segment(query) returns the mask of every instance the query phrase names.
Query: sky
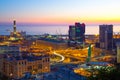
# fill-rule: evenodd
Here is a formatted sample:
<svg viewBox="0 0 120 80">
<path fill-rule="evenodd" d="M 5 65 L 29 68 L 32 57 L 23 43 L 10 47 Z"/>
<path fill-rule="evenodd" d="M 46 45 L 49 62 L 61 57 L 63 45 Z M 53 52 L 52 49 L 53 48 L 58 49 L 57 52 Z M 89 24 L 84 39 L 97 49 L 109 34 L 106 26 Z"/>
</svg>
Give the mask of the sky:
<svg viewBox="0 0 120 80">
<path fill-rule="evenodd" d="M 120 22 L 120 0 L 0 0 L 0 23 L 10 23 L 15 19 L 18 23 L 25 24 L 43 24 L 52 25 L 50 24 L 57 25 L 64 25 L 73 24 L 76 22 L 82 22 L 88 25 L 103 24 L 119 24 Z"/>
</svg>

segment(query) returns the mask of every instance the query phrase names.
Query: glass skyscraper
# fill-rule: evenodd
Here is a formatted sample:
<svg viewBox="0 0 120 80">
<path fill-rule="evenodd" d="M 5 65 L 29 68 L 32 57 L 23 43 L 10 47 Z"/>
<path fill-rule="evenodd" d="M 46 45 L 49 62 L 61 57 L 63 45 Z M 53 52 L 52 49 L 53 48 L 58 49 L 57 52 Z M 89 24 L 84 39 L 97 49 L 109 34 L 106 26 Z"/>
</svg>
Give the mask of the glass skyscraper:
<svg viewBox="0 0 120 80">
<path fill-rule="evenodd" d="M 80 24 L 81 23 L 75 23 L 75 25 L 70 25 L 69 28 L 69 39 L 70 41 L 74 41 L 81 42 L 81 43 L 85 42 L 85 24 L 84 23 Z"/>
<path fill-rule="evenodd" d="M 113 44 L 113 25 L 99 25 L 99 33 L 100 37 L 99 35 L 100 48 L 108 50 L 112 50 Z"/>
</svg>

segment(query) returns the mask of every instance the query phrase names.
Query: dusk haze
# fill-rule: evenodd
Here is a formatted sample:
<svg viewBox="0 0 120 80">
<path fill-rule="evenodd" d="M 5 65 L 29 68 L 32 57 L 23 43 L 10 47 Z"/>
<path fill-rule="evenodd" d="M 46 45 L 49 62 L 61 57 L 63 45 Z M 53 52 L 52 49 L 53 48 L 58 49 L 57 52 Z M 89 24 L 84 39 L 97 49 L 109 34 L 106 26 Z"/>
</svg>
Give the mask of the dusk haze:
<svg viewBox="0 0 120 80">
<path fill-rule="evenodd" d="M 55 25 L 65 25 L 74 24 L 74 22 L 85 22 L 86 24 L 87 25 L 91 25 L 107 24 L 119 24 L 120 22 L 120 4 L 119 6 L 120 0 L 0 0 L 0 23 L 11 23 L 14 19 L 17 20 L 18 23 L 35 24 Z"/>
</svg>

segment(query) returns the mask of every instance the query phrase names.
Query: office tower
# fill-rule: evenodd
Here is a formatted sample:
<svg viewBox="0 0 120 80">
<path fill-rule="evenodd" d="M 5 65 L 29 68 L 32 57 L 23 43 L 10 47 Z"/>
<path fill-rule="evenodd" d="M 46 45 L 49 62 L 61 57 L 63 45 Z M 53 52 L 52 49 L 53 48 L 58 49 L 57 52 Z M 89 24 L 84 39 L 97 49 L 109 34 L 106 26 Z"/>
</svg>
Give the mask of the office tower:
<svg viewBox="0 0 120 80">
<path fill-rule="evenodd" d="M 76 40 L 75 39 L 75 26 L 73 25 L 74 26 L 70 25 L 69 28 L 69 39 L 72 41 Z"/>
<path fill-rule="evenodd" d="M 75 36 L 77 41 L 82 42 L 86 41 L 85 40 L 85 24 L 84 23 L 80 24 L 81 23 L 75 23 L 76 31 L 76 35 Z"/>
<path fill-rule="evenodd" d="M 70 41 L 74 41 L 81 42 L 81 43 L 85 42 L 85 24 L 84 23 L 80 24 L 81 23 L 75 23 L 75 27 L 73 24 L 73 26 L 69 26 L 69 39 Z"/>
<path fill-rule="evenodd" d="M 120 63 L 120 42 L 116 44 L 117 48 L 117 63 Z"/>
<path fill-rule="evenodd" d="M 112 50 L 113 45 L 112 47 L 113 43 L 113 25 L 99 25 L 99 33 L 100 37 L 99 35 L 100 48 L 108 50 Z"/>
</svg>

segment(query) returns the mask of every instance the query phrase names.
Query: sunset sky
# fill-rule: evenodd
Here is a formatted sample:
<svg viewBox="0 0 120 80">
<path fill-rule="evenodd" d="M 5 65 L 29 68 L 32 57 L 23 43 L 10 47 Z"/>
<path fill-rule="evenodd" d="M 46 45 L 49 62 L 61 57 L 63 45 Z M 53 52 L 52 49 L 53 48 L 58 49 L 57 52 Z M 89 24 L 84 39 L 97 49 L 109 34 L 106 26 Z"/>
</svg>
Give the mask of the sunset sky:
<svg viewBox="0 0 120 80">
<path fill-rule="evenodd" d="M 75 22 L 83 22 L 87 24 L 87 25 L 102 24 L 119 24 L 120 22 L 120 0 L 0 0 L 0 23 L 9 23 L 15 19 L 16 20 L 20 23 L 35 24 L 54 24 L 61 25 L 72 24 Z"/>
</svg>

